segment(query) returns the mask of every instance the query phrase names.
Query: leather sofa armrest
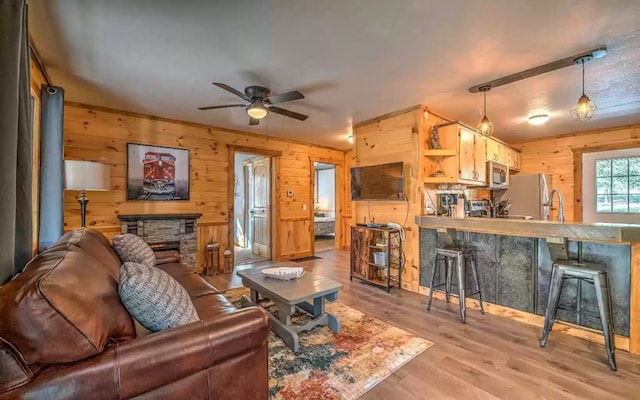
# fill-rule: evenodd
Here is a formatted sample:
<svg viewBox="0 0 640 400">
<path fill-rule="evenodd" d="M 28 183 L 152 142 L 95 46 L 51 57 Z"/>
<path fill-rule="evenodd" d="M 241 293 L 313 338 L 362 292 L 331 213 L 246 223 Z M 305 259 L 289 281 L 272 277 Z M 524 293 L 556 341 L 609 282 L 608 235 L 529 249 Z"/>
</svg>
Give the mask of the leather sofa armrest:
<svg viewBox="0 0 640 400">
<path fill-rule="evenodd" d="M 251 349 L 259 347 L 268 339 L 270 328 L 269 319 L 265 311 L 257 307 L 252 307 L 222 316 L 218 319 L 201 321 L 178 328 L 152 334 L 142 338 L 124 343 L 118 347 L 118 358 L 120 389 L 121 394 L 124 398 L 141 394 L 170 382 L 174 382 L 210 367 Z"/>
<path fill-rule="evenodd" d="M 261 347 L 268 338 L 270 330 L 269 319 L 265 311 L 257 307 L 250 307 L 209 320 L 198 321 L 188 325 L 155 333 L 110 347 L 98 355 L 84 360 L 68 364 L 50 365 L 38 373 L 32 381 L 18 388 L 0 394 L 0 400 L 28 397 L 39 398 L 90 399 L 94 400 L 133 397 L 187 377 L 257 348 Z M 60 388 L 65 388 L 64 392 L 60 393 Z"/>
</svg>

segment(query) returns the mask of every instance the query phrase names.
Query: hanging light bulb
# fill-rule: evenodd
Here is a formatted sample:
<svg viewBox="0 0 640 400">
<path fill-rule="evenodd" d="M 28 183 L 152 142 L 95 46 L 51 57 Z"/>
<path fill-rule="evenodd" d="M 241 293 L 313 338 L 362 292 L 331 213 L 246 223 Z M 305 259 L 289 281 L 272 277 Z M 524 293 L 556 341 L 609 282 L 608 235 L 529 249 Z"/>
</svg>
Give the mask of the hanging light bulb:
<svg viewBox="0 0 640 400">
<path fill-rule="evenodd" d="M 478 132 L 486 136 L 492 136 L 493 132 L 493 125 L 490 121 L 487 116 L 486 109 L 486 92 L 490 90 L 492 86 L 483 86 L 478 89 L 483 93 L 484 108 L 482 120 L 480 122 L 477 127 Z"/>
<path fill-rule="evenodd" d="M 588 57 L 584 57 L 577 60 L 576 59 L 576 63 L 580 63 L 582 66 L 582 94 L 578 100 L 577 104 L 573 107 L 570 113 L 572 118 L 576 121 L 588 120 L 592 118 L 596 113 L 597 107 L 589 98 L 585 93 L 584 88 L 584 65 L 585 61 L 592 59 Z"/>
</svg>

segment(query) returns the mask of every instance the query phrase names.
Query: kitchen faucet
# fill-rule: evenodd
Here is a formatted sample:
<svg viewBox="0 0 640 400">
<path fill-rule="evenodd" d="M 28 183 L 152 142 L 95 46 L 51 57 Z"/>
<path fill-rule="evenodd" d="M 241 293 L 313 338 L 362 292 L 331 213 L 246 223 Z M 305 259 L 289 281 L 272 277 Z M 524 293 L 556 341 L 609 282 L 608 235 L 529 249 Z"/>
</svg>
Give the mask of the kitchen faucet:
<svg viewBox="0 0 640 400">
<path fill-rule="evenodd" d="M 557 189 L 553 189 L 550 194 L 548 203 L 544 205 L 546 206 L 553 207 L 553 201 L 554 193 L 558 194 L 559 205 L 557 221 L 560 222 L 565 222 L 564 203 L 563 196 L 561 192 Z"/>
</svg>

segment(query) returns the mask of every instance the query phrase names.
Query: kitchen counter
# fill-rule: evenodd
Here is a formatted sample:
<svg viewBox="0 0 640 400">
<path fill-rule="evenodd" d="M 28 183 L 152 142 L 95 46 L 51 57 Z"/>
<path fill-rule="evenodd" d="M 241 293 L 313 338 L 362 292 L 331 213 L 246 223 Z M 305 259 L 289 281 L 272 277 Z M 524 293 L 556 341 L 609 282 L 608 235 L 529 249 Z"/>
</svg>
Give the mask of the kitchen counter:
<svg viewBox="0 0 640 400">
<path fill-rule="evenodd" d="M 530 314 L 531 320 L 542 321 L 532 315 L 542 316 L 546 310 L 553 261 L 557 255 L 553 249 L 563 244 L 564 254 L 575 260 L 580 255 L 583 262 L 597 264 L 607 271 L 611 288 L 614 329 L 622 348 L 636 354 L 640 354 L 640 225 L 628 224 L 585 223 L 493 218 L 471 218 L 457 219 L 424 215 L 414 218 L 420 232 L 420 285 L 428 293 L 429 280 L 435 264 L 435 248 L 453 244 L 474 250 L 480 282 L 482 286 L 484 300 L 502 307 Z M 566 281 L 564 287 L 557 318 L 573 324 L 599 329 L 600 324 L 594 290 L 586 285 L 582 292 L 582 312 L 579 318 L 576 312 L 576 282 Z M 511 315 L 503 311 L 503 315 Z"/>
<path fill-rule="evenodd" d="M 541 238 L 556 237 L 580 241 L 597 241 L 617 243 L 625 243 L 640 242 L 640 224 L 613 224 L 605 223 L 585 224 L 577 222 L 564 222 L 516 219 L 494 218 L 473 218 L 455 219 L 443 217 L 423 215 L 415 217 L 415 222 L 420 228 L 437 229 L 454 229 L 472 232 Z"/>
</svg>

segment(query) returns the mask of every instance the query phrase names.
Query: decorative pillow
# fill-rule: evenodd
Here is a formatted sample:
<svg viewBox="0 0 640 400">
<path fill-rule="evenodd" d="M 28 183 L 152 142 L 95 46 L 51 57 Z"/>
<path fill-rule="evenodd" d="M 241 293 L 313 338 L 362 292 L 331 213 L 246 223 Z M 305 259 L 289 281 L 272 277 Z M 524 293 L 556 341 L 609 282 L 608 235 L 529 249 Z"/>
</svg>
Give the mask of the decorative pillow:
<svg viewBox="0 0 640 400">
<path fill-rule="evenodd" d="M 133 234 L 124 234 L 113 237 L 112 241 L 114 249 L 123 264 L 129 262 L 142 264 L 150 267 L 154 267 L 156 263 L 155 254 L 149 245 L 141 238 Z"/>
<path fill-rule="evenodd" d="M 199 320 L 197 312 L 187 292 L 178 282 L 165 272 L 155 267 L 149 267 L 138 263 L 126 262 L 121 266 L 120 277 L 119 294 L 122 302 L 131 315 L 145 327 L 154 332 L 188 324 Z"/>
</svg>

